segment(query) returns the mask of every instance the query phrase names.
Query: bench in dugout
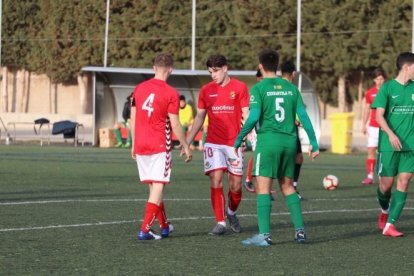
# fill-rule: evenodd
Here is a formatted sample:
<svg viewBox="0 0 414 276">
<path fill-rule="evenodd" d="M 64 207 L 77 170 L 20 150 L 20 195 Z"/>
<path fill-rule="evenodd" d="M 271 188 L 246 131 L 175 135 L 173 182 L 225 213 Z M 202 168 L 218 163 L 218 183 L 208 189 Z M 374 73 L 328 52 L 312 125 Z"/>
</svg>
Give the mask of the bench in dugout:
<svg viewBox="0 0 414 276">
<path fill-rule="evenodd" d="M 11 139 L 13 141 L 17 141 L 17 127 L 19 127 L 19 129 L 33 128 L 34 132 L 35 135 L 30 135 L 25 139 L 29 138 L 30 139 L 34 137 L 39 139 L 40 143 L 40 146 L 43 146 L 45 140 L 46 142 L 47 140 L 48 145 L 50 145 L 50 121 L 44 118 L 39 118 L 41 119 L 38 119 L 33 122 L 9 122 L 7 125 L 7 129 L 10 129 L 12 134 Z M 23 137 L 19 137 L 19 139 L 23 139 Z M 37 131 L 36 127 L 38 127 Z M 41 127 L 44 126 L 43 128 Z"/>
<path fill-rule="evenodd" d="M 78 146 L 79 141 L 84 147 L 84 127 L 83 125 L 79 123 L 66 120 L 64 121 L 60 121 L 56 122 L 53 124 L 52 133 L 54 135 L 63 134 L 63 138 L 66 140 L 67 139 L 74 139 L 74 147 Z"/>
</svg>

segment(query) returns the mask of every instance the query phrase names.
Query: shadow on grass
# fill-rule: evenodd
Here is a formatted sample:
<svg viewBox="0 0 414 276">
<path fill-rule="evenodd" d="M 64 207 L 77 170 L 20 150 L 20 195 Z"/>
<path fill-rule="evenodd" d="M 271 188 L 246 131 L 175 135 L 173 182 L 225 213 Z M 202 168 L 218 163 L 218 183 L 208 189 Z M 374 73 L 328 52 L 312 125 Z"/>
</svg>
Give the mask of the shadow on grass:
<svg viewBox="0 0 414 276">
<path fill-rule="evenodd" d="M 366 217 L 353 217 L 345 218 L 343 217 L 331 219 L 314 219 L 307 222 L 305 219 L 305 223 L 308 234 L 308 240 L 305 244 L 317 244 L 343 240 L 354 239 L 359 237 L 376 236 L 382 237 L 382 231 L 377 228 L 377 213 L 368 218 Z M 279 220 L 272 219 L 270 228 L 272 233 L 288 229 L 293 232 L 293 226 L 290 222 L 282 224 Z M 322 230 L 325 231 L 327 227 L 335 227 L 341 229 L 345 228 L 350 229 L 348 232 L 341 232 L 335 235 L 324 235 L 320 234 Z M 403 225 L 397 228 L 406 235 L 410 235 L 414 233 L 414 225 L 410 226 Z M 253 235 L 258 233 L 258 229 L 257 225 L 243 226 L 243 233 L 250 233 Z M 407 223 L 414 221 L 414 215 L 403 213 L 400 221 Z M 366 230 L 358 231 L 353 230 L 352 225 L 360 226 L 365 224 Z M 273 241 L 276 245 L 293 243 L 292 240 L 277 241 Z M 313 235 L 309 238 L 309 233 Z"/>
</svg>

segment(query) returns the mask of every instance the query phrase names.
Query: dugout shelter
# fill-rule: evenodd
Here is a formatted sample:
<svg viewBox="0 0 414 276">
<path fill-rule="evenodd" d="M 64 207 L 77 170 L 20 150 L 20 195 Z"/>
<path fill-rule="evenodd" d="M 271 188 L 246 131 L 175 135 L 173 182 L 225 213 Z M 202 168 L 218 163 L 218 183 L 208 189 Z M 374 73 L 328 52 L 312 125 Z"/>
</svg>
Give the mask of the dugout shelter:
<svg viewBox="0 0 414 276">
<path fill-rule="evenodd" d="M 92 74 L 93 115 L 92 136 L 92 141 L 93 145 L 97 145 L 98 141 L 98 132 L 100 128 L 112 128 L 116 121 L 122 121 L 122 114 L 123 106 L 127 98 L 131 93 L 136 85 L 153 77 L 154 74 L 152 69 L 142 68 L 97 67 L 88 66 L 82 68 L 82 72 L 88 72 Z M 210 76 L 207 70 L 186 70 L 174 69 L 168 81 L 169 84 L 178 90 L 180 94 L 184 95 L 195 111 L 199 92 L 202 86 L 211 80 Z M 320 128 L 321 122 L 319 104 L 313 86 L 310 80 L 306 75 L 302 74 L 302 95 L 310 118 L 315 129 L 315 133 L 318 140 L 320 136 Z M 230 70 L 229 75 L 245 82 L 249 88 L 256 82 L 256 71 L 242 71 Z M 305 132 L 301 129 L 300 134 L 302 144 L 305 148 L 309 143 Z M 294 81 L 297 86 L 300 77 L 296 76 Z"/>
</svg>

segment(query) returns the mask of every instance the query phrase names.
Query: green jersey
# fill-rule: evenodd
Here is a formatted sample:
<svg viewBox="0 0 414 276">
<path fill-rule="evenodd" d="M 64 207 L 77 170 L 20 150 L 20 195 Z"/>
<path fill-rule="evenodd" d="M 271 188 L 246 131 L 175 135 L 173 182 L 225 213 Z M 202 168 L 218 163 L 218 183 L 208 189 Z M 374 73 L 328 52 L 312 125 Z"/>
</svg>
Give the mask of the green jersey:
<svg viewBox="0 0 414 276">
<path fill-rule="evenodd" d="M 298 107 L 305 106 L 298 88 L 287 80 L 278 77 L 276 78 L 265 78 L 260 82 L 256 83 L 251 89 L 250 104 L 250 109 L 257 108 L 261 110 L 261 115 L 256 127 L 257 131 L 257 138 L 258 144 L 269 146 L 296 147 L 297 131 L 295 123 L 296 115 Z"/>
<path fill-rule="evenodd" d="M 385 110 L 384 117 L 388 125 L 398 138 L 399 138 L 402 145 L 402 151 L 414 151 L 414 81 L 410 81 L 405 85 L 403 85 L 394 79 L 383 84 L 378 92 L 372 105 L 372 108 L 382 108 Z M 382 130 L 380 130 L 379 139 L 379 151 L 395 151 L 389 141 L 388 135 Z"/>
</svg>

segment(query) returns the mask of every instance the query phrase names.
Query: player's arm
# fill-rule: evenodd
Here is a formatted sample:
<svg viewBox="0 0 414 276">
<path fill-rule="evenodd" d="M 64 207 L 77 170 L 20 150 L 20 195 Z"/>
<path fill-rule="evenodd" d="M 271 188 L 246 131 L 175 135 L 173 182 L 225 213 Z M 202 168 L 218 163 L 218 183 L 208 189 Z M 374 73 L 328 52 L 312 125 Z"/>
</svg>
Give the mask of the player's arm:
<svg viewBox="0 0 414 276">
<path fill-rule="evenodd" d="M 191 161 L 192 157 L 191 151 L 187 142 L 186 143 L 185 135 L 182 129 L 182 127 L 179 121 L 179 117 L 177 114 L 169 113 L 170 122 L 171 124 L 172 130 L 176 136 L 183 148 L 183 150 L 186 156 L 186 158 L 185 162 L 187 162 Z"/>
<path fill-rule="evenodd" d="M 242 110 L 242 119 L 243 123 L 246 121 L 249 116 L 249 107 L 243 107 Z"/>
<path fill-rule="evenodd" d="M 376 110 L 376 120 L 379 125 L 383 131 L 387 133 L 389 140 L 392 146 L 395 150 L 400 150 L 402 149 L 402 145 L 399 139 L 391 129 L 388 124 L 384 117 L 385 109 L 381 107 L 377 107 Z"/>
<path fill-rule="evenodd" d="M 238 149 L 241 145 L 242 142 L 244 138 L 255 126 L 259 120 L 260 119 L 261 109 L 257 108 L 252 108 L 250 111 L 249 115 L 236 139 L 234 146 L 235 149 Z"/>
<path fill-rule="evenodd" d="M 204 120 L 206 116 L 207 112 L 205 109 L 198 109 L 191 129 L 190 132 L 187 137 L 187 143 L 190 144 L 193 142 L 194 138 L 198 132 L 199 132 L 202 127 L 204 123 Z"/>
<path fill-rule="evenodd" d="M 362 122 L 361 130 L 363 134 L 366 134 L 367 132 L 367 125 L 369 117 L 369 115 L 371 107 L 369 103 L 365 103 L 363 107 Z"/>
<path fill-rule="evenodd" d="M 319 155 L 319 148 L 313 127 L 309 117 L 305 109 L 304 105 L 300 105 L 297 109 L 297 114 L 302 125 L 307 134 L 308 137 L 311 145 L 311 149 L 312 155 L 311 153 L 312 159 L 313 159 Z"/>
<path fill-rule="evenodd" d="M 130 124 L 131 139 L 132 143 L 131 150 L 131 157 L 134 159 L 136 159 L 136 157 L 134 153 L 134 148 L 135 138 L 134 140 L 135 134 L 135 129 L 136 111 L 135 103 L 134 100 L 131 104 Z"/>
</svg>

